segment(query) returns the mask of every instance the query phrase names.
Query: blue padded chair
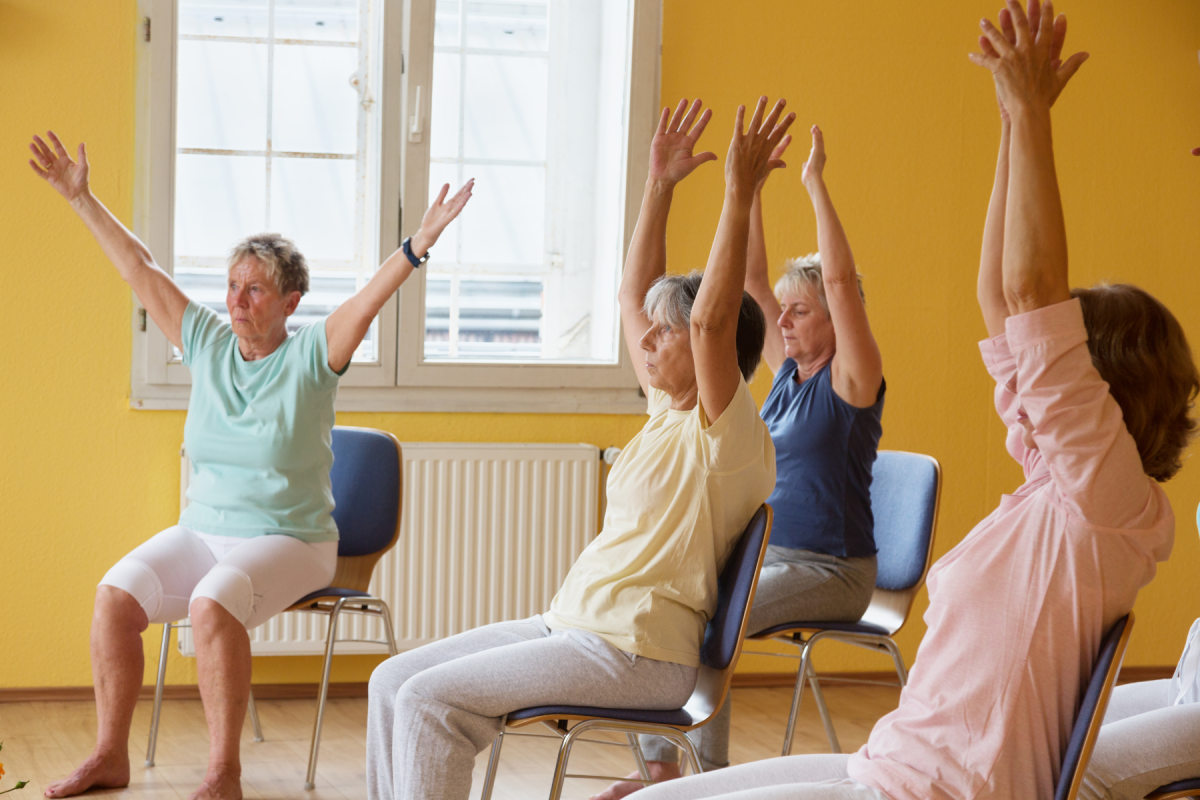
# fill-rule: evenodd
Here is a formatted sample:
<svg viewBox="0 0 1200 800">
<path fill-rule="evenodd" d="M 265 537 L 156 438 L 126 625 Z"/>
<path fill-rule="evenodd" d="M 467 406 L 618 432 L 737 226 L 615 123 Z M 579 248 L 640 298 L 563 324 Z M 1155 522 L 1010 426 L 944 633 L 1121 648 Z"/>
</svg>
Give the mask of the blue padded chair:
<svg viewBox="0 0 1200 800">
<path fill-rule="evenodd" d="M 1145 800 L 1181 800 L 1185 798 L 1200 797 L 1200 778 L 1193 778 L 1174 782 L 1163 786 L 1146 796 Z"/>
<path fill-rule="evenodd" d="M 890 655 L 893 661 L 901 687 L 907 682 L 907 671 L 901 654 L 893 638 L 905 623 L 916 595 L 924 581 L 931 560 L 940 500 L 941 470 L 937 460 L 927 455 L 897 451 L 880 451 L 874 464 L 871 497 L 878 565 L 876 587 L 869 606 L 859 623 L 799 621 L 780 624 L 756 633 L 751 638 L 757 640 L 771 639 L 798 646 L 800 663 L 782 753 L 786 757 L 791 751 L 796 723 L 807 677 L 833 753 L 841 753 L 840 747 L 811 659 L 813 649 L 819 641 L 834 640 Z M 760 655 L 781 655 L 756 651 Z"/>
<path fill-rule="evenodd" d="M 1080 703 L 1080 708 L 1064 754 L 1062 769 L 1055 793 L 1055 800 L 1076 800 L 1084 776 L 1100 731 L 1112 691 L 1118 676 L 1134 622 L 1134 616 L 1131 612 L 1116 622 L 1103 639 L 1093 668 L 1092 675 Z"/>
<path fill-rule="evenodd" d="M 561 742 L 550 795 L 551 800 L 559 800 L 566 777 L 608 780 L 626 780 L 619 777 L 566 774 L 571 747 L 585 732 L 600 731 L 624 733 L 636 759 L 643 783 L 651 783 L 645 761 L 637 740 L 637 734 L 651 734 L 666 738 L 686 753 L 694 773 L 701 772 L 699 759 L 686 732 L 706 724 L 719 710 L 729 690 L 747 626 L 749 613 L 770 534 L 772 508 L 764 504 L 755 514 L 735 546 L 719 578 L 717 608 L 706 628 L 700 655 L 701 664 L 693 694 L 683 708 L 663 711 L 564 706 L 533 707 L 515 711 L 506 716 L 505 726 L 513 729 L 542 721 Z M 505 730 L 493 742 L 481 800 L 491 800 Z M 579 720 L 573 727 L 568 728 L 568 720 Z"/>
<path fill-rule="evenodd" d="M 313 789 L 323 718 L 336 642 L 363 641 L 387 645 L 390 655 L 396 655 L 397 651 L 390 611 L 385 601 L 370 594 L 368 589 L 375 564 L 398 540 L 402 507 L 402 453 L 399 441 L 390 433 L 373 429 L 336 426 L 332 433 L 333 464 L 331 478 L 335 509 L 332 515 L 339 529 L 338 559 L 334 577 L 329 587 L 306 595 L 286 610 L 328 615 L 329 621 L 323 670 L 305 785 L 305 789 Z M 190 627 L 190 622 L 165 623 L 145 766 L 153 766 L 160 716 L 171 627 Z M 343 612 L 381 617 L 386 640 L 336 639 L 338 618 Z M 251 693 L 249 710 L 256 741 L 264 740 Z"/>
</svg>

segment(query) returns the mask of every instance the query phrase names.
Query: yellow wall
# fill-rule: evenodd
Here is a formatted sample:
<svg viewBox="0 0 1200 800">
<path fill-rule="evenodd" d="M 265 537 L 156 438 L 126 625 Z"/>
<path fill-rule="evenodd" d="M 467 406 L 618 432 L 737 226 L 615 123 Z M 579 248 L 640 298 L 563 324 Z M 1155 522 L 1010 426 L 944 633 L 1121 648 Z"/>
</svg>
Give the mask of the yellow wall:
<svg viewBox="0 0 1200 800">
<path fill-rule="evenodd" d="M 94 585 L 113 561 L 176 517 L 183 413 L 129 410 L 130 294 L 61 200 L 35 178 L 24 161 L 26 137 L 49 127 L 90 146 L 94 190 L 127 222 L 132 213 L 135 5 L 133 0 L 0 3 L 0 298 L 6 379 L 0 397 L 0 687 L 88 685 L 87 631 Z M 952 547 L 1020 478 L 1007 458 L 974 342 L 984 334 L 974 303 L 974 271 L 998 138 L 988 77 L 967 61 L 979 18 L 1000 6 L 995 0 L 939 0 L 926 4 L 666 0 L 663 39 L 663 98 L 701 95 L 718 114 L 703 143 L 723 154 L 735 105 L 765 93 L 786 96 L 799 116 L 798 134 L 815 121 L 826 131 L 830 161 L 826 173 L 860 263 L 889 384 L 883 446 L 931 453 L 942 462 L 946 475 L 937 553 Z M 1091 0 L 1072 15 L 1071 44 L 1094 53 L 1056 110 L 1056 138 L 1076 284 L 1104 279 L 1138 282 L 1168 302 L 1198 344 L 1200 162 L 1186 152 L 1200 142 L 1200 14 L 1193 0 L 1136 4 Z M 1175 555 L 1137 603 L 1138 622 L 1127 664 L 1166 665 L 1176 661 L 1188 625 L 1200 612 L 1192 578 L 1200 556 L 1193 514 L 1200 496 L 1200 469 L 1190 464 L 1167 488 L 1179 518 Z M 640 425 L 641 417 L 556 415 L 342 414 L 338 422 L 387 428 L 404 440 L 626 442 Z M 721 200 L 721 167 L 709 164 L 678 191 L 670 232 L 671 264 L 680 271 L 703 264 Z M 815 232 L 798 173 L 808 146 L 801 134 L 786 170 L 770 180 L 766 212 L 771 262 L 815 249 Z M 316 658 L 256 658 L 256 682 L 316 681 Z M 883 661 L 831 649 L 819 665 L 825 669 L 884 669 Z M 334 680 L 364 680 L 377 659 L 358 657 L 340 660 Z M 910 663 L 923 628 L 917 619 L 899 637 Z M 169 682 L 194 682 L 194 662 L 175 658 Z M 156 657 L 157 631 L 146 636 L 148 667 Z M 751 658 L 744 669 L 776 668 Z M 754 389 L 763 398 L 768 382 L 761 375 Z"/>
</svg>

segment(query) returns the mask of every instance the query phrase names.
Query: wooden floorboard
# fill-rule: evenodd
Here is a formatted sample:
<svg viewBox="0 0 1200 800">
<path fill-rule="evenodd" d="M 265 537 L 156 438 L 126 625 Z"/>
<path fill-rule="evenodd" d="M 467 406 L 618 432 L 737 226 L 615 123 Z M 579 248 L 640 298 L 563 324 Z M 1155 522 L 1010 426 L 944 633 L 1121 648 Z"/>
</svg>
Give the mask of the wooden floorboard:
<svg viewBox="0 0 1200 800">
<path fill-rule="evenodd" d="M 244 794 L 248 799 L 301 798 L 308 800 L 366 800 L 365 761 L 366 700 L 359 698 L 334 698 L 328 703 L 315 791 L 302 789 L 316 704 L 302 699 L 262 699 L 258 704 L 266 741 L 255 743 L 247 723 L 242 740 Z M 91 750 L 95 734 L 94 706 L 87 701 L 38 701 L 0 703 L 0 740 L 5 744 L 1 757 L 6 773 L 0 791 L 18 780 L 30 780 L 28 787 L 10 796 L 15 800 L 35 800 L 48 783 L 64 775 Z M 91 794 L 123 800 L 185 800 L 203 776 L 207 753 L 207 736 L 202 707 L 197 700 L 171 700 L 164 703 L 155 768 L 144 767 L 151 703 L 139 701 L 130 740 L 132 779 L 127 789 L 98 791 Z M 743 763 L 779 755 L 791 696 L 790 688 L 735 688 L 731 753 L 732 763 Z M 494 798 L 501 800 L 547 796 L 557 750 L 555 740 L 508 736 L 504 745 Z M 863 744 L 874 722 L 898 703 L 899 689 L 866 685 L 827 685 L 825 693 L 844 752 L 849 752 Z M 574 748 L 570 771 L 578 773 L 624 774 L 635 768 L 632 756 L 626 748 L 585 743 Z M 807 702 L 801 711 L 794 753 L 829 751 L 815 708 Z M 585 798 L 605 786 L 598 781 L 570 780 L 564 798 Z M 473 797 L 478 797 L 487 759 L 486 751 L 476 761 Z"/>
</svg>

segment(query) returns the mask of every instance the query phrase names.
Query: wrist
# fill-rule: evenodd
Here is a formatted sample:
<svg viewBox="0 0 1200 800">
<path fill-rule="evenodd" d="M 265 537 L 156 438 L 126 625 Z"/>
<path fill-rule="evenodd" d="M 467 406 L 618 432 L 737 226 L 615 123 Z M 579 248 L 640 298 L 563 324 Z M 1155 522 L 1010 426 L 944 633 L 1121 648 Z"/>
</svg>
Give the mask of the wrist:
<svg viewBox="0 0 1200 800">
<path fill-rule="evenodd" d="M 414 255 L 419 258 L 424 256 L 436 242 L 438 237 L 435 235 L 431 235 L 421 228 L 411 238 L 410 246 Z"/>
<path fill-rule="evenodd" d="M 676 183 L 667 178 L 648 178 L 646 185 L 646 194 L 657 196 L 669 195 L 672 193 Z"/>
<path fill-rule="evenodd" d="M 1002 120 L 1002 125 L 1011 126 L 1025 121 L 1041 119 L 1049 119 L 1050 113 L 1050 105 L 1035 99 L 1020 98 L 1022 99 L 1007 102 L 1008 120 Z"/>
<path fill-rule="evenodd" d="M 732 181 L 726 185 L 726 199 L 739 203 L 743 203 L 748 206 L 752 204 L 758 193 L 757 187 L 753 184 L 749 184 L 737 181 Z"/>
<path fill-rule="evenodd" d="M 88 206 L 92 204 L 95 199 L 88 188 L 68 200 L 69 205 L 79 214 Z"/>
</svg>

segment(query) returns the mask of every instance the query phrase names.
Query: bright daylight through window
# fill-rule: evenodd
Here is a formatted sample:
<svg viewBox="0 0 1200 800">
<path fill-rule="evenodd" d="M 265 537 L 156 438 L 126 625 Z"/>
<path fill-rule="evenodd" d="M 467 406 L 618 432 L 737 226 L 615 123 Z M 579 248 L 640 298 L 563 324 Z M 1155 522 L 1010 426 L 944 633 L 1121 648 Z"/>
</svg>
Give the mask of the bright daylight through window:
<svg viewBox="0 0 1200 800">
<path fill-rule="evenodd" d="M 225 315 L 226 255 L 233 244 L 249 234 L 275 230 L 294 240 L 309 262 L 312 286 L 288 324 L 291 330 L 325 316 L 369 280 L 378 263 L 377 228 L 378 183 L 376 103 L 369 87 L 376 85 L 370 0 L 249 0 L 242 1 L 180 0 L 178 8 L 175 192 L 173 262 L 175 278 L 191 297 Z M 355 362 L 377 359 L 378 321 L 355 353 Z"/>
<path fill-rule="evenodd" d="M 536 360 L 613 362 L 616 358 L 615 292 L 621 259 L 621 178 L 625 139 L 628 7 L 617 2 L 507 2 L 442 0 L 436 4 L 429 154 L 431 198 L 448 182 L 454 190 L 472 176 L 477 180 L 473 202 L 433 250 L 425 285 L 424 359 L 429 360 Z"/>
</svg>

